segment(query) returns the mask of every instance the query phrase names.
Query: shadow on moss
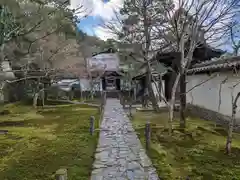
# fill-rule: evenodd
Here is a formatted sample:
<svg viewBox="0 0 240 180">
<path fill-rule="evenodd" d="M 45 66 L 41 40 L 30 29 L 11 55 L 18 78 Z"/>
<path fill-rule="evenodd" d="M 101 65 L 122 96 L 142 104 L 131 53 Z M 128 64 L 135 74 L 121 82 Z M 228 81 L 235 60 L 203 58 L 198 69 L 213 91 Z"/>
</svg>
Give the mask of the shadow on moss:
<svg viewBox="0 0 240 180">
<path fill-rule="evenodd" d="M 174 127 L 172 136 L 168 136 L 168 129 L 166 129 L 167 115 L 165 114 L 152 114 L 152 118 L 147 115 L 151 123 L 151 147 L 148 151 L 148 155 L 151 159 L 160 177 L 165 180 L 180 179 L 186 179 L 187 176 L 191 179 L 215 180 L 240 179 L 240 138 L 239 134 L 234 134 L 232 153 L 230 156 L 225 154 L 224 152 L 226 137 L 226 130 L 221 127 L 215 127 L 212 122 L 206 121 L 199 119 L 188 118 L 188 125 L 184 132 L 178 128 L 178 121 L 175 120 L 173 127 Z M 146 120 L 144 113 L 136 113 L 133 120 L 133 124 L 143 145 L 145 144 L 144 133 L 144 127 Z"/>
<path fill-rule="evenodd" d="M 9 115 L 9 119 L 16 113 L 18 114 L 18 118 L 25 118 L 26 114 L 30 112 L 37 114 L 29 119 L 30 126 L 25 125 L 23 119 L 21 120 L 23 126 L 6 126 L 9 132 L 8 135 L 0 136 L 0 179 L 6 179 L 17 180 L 22 179 L 31 180 L 36 179 L 47 180 L 54 179 L 54 172 L 62 166 L 67 168 L 68 170 L 69 179 L 80 180 L 88 180 L 92 169 L 92 164 L 94 160 L 94 154 L 98 139 L 98 132 L 91 136 L 89 132 L 89 118 L 92 114 L 98 119 L 99 117 L 98 110 L 93 108 L 87 108 L 77 105 L 73 105 L 65 107 L 58 107 L 35 110 L 26 106 L 13 105 L 9 107 L 13 112 Z M 95 123 L 97 128 L 98 123 Z"/>
</svg>

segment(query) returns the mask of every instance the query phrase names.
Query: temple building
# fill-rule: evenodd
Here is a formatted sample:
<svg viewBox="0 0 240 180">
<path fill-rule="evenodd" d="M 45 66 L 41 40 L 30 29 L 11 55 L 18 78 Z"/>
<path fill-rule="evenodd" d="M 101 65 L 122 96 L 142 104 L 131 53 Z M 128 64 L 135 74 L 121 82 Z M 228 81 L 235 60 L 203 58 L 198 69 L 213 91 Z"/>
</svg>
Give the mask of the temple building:
<svg viewBox="0 0 240 180">
<path fill-rule="evenodd" d="M 171 98 L 172 89 L 177 73 L 180 61 L 180 53 L 178 52 L 161 53 L 159 52 L 150 60 L 152 69 L 153 75 L 154 78 L 158 79 L 160 74 L 162 79 L 163 84 L 160 85 L 163 87 L 159 88 L 157 88 L 162 90 L 162 95 L 167 99 L 165 100 L 170 100 Z M 200 48 L 196 48 L 193 54 L 193 60 L 191 65 L 189 66 L 191 67 L 195 64 L 201 62 L 207 61 L 215 57 L 219 57 L 224 53 L 223 51 L 214 49 L 209 46 L 201 46 Z M 137 96 L 141 96 L 143 92 L 146 87 L 145 81 L 146 75 L 146 64 L 144 64 L 141 68 L 140 73 L 136 75 L 133 79 L 139 82 L 138 84 L 137 91 Z M 156 83 L 155 85 L 154 83 L 153 87 L 156 94 L 156 87 L 155 89 Z M 160 73 L 158 67 L 162 68 Z M 177 99 L 180 96 L 176 95 Z M 175 92 L 179 94 L 179 91 Z M 156 85 L 158 86 L 161 84 Z"/>
<path fill-rule="evenodd" d="M 118 93 L 121 89 L 121 79 L 123 72 L 120 68 L 120 60 L 117 52 L 116 52 L 111 48 L 107 50 L 93 55 L 92 57 L 87 59 L 87 68 L 89 73 L 89 77 L 98 84 L 99 88 L 99 91 L 106 91 L 108 96 L 114 97 L 118 97 Z"/>
</svg>

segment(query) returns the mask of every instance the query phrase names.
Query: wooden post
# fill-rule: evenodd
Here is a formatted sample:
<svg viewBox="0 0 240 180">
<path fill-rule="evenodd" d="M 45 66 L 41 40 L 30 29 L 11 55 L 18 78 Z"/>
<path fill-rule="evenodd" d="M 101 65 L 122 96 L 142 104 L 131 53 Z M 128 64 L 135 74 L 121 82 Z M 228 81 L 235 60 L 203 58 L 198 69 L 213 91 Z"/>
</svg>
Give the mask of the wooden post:
<svg viewBox="0 0 240 180">
<path fill-rule="evenodd" d="M 101 106 L 105 105 L 104 104 L 104 96 L 105 92 L 102 93 L 101 102 Z"/>
<path fill-rule="evenodd" d="M 123 104 L 122 101 L 122 95 L 120 91 L 119 96 L 121 106 Z"/>
<path fill-rule="evenodd" d="M 57 180 L 67 180 L 67 169 L 60 169 L 58 170 L 57 170 L 55 175 L 56 179 Z"/>
<path fill-rule="evenodd" d="M 137 91 L 136 93 L 137 90 L 135 86 L 133 89 L 134 93 L 134 101 L 136 101 L 137 100 L 136 95 Z"/>
<path fill-rule="evenodd" d="M 82 100 L 82 92 L 81 81 L 80 77 L 78 78 L 79 84 L 79 88 L 80 94 L 80 98 L 79 99 L 81 103 Z"/>
<path fill-rule="evenodd" d="M 104 95 L 104 106 L 106 103 L 107 94 L 105 90 Z"/>
<path fill-rule="evenodd" d="M 45 105 L 45 87 L 43 87 L 42 94 L 42 107 L 46 106 Z"/>
<path fill-rule="evenodd" d="M 94 124 L 95 118 L 96 117 L 92 116 L 90 118 L 90 134 L 93 135 L 94 131 Z"/>
<path fill-rule="evenodd" d="M 148 120 L 145 126 L 145 132 L 146 146 L 146 150 L 150 149 L 149 148 L 150 142 L 150 123 Z"/>
<path fill-rule="evenodd" d="M 123 109 L 125 109 L 125 104 L 126 100 L 125 93 L 122 98 L 122 101 Z"/>
<path fill-rule="evenodd" d="M 104 102 L 103 97 L 103 92 L 101 92 L 100 100 L 99 113 L 102 113 L 103 107 L 103 100 Z"/>
</svg>

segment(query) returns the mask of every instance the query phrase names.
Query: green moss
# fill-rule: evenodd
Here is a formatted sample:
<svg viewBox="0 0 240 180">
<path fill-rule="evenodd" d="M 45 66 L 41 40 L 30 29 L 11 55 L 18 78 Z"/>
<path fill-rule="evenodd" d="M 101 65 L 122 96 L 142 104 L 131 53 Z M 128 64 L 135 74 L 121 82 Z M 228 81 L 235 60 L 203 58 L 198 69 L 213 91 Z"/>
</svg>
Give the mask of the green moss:
<svg viewBox="0 0 240 180">
<path fill-rule="evenodd" d="M 240 179 L 240 135 L 235 133 L 232 146 L 233 146 L 231 155 L 226 155 L 224 151 L 226 139 L 226 129 L 219 127 L 216 128 L 212 122 L 190 117 L 187 118 L 187 128 L 183 132 L 179 127 L 179 121 L 177 117 L 173 124 L 174 129 L 172 137 L 168 135 L 167 126 L 168 114 L 164 113 L 156 114 L 158 113 L 137 112 L 133 119 L 133 124 L 139 136 L 142 143 L 145 144 L 144 139 L 144 127 L 147 119 L 151 121 L 151 147 L 148 151 L 148 154 L 152 161 L 160 177 L 165 180 L 179 179 L 189 177 L 192 179 L 196 180 L 200 179 L 213 180 Z"/>
<path fill-rule="evenodd" d="M 90 99 L 84 100 L 84 102 L 89 103 L 97 104 L 101 104 L 101 100 L 102 102 L 101 98 L 93 98 L 95 99 Z"/>
<path fill-rule="evenodd" d="M 24 121 L 19 126 L 2 124 L 1 129 L 6 129 L 9 131 L 7 135 L 0 135 L 0 179 L 13 180 L 25 179 L 28 180 L 45 180 L 54 179 L 54 174 L 59 168 L 64 167 L 68 169 L 68 173 L 69 179 L 84 180 L 89 179 L 98 137 L 98 132 L 93 136 L 90 135 L 89 130 L 89 116 L 94 115 L 98 121 L 99 117 L 98 110 L 93 108 L 76 105 L 60 106 L 35 110 L 27 106 L 9 105 L 3 108 L 11 108 L 11 115 L 4 116 L 4 120 L 1 118 L 0 122 L 12 121 L 12 117 L 16 117 L 14 123 Z M 95 123 L 95 128 L 97 128 L 98 122 Z"/>
</svg>

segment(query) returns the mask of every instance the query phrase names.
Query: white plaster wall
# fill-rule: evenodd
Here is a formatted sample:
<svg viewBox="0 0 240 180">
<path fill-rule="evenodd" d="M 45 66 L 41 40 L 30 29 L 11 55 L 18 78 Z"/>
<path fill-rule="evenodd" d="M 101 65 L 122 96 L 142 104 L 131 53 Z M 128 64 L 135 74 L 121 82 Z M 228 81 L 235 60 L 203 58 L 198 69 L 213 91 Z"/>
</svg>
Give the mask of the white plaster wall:
<svg viewBox="0 0 240 180">
<path fill-rule="evenodd" d="M 90 84 L 91 80 L 89 79 L 80 79 L 80 80 L 82 91 L 90 91 L 91 89 L 91 82 Z M 102 81 L 100 80 L 95 82 L 100 83 L 100 87 L 100 91 L 102 91 Z M 99 87 L 96 85 L 94 85 L 95 90 L 98 91 L 99 89 Z"/>
<path fill-rule="evenodd" d="M 198 86 L 197 85 L 209 79 L 211 76 L 205 74 L 188 76 L 187 79 L 187 91 L 188 91 L 195 86 L 197 87 L 196 87 L 189 92 L 187 94 L 187 102 L 190 103 L 221 113 L 225 115 L 231 116 L 232 110 L 232 95 L 231 95 L 233 92 L 234 99 L 239 91 L 240 92 L 240 76 L 231 74 L 232 73 L 218 73 L 218 76 L 206 82 L 199 86 Z M 222 84 L 222 88 L 220 96 L 219 95 L 220 83 L 221 85 L 222 81 L 227 77 L 228 77 L 228 81 L 227 79 L 226 83 Z M 238 106 L 237 110 L 236 117 L 240 119 L 240 109 Z M 232 91 L 232 86 L 236 85 L 236 86 Z M 240 99 L 237 105 L 240 106 Z M 219 102 L 219 100 L 221 100 L 221 105 Z M 219 109 L 219 104 L 220 104 L 220 108 Z M 235 84 L 239 83 L 238 85 Z"/>
<path fill-rule="evenodd" d="M 86 91 L 90 90 L 90 80 L 88 79 L 80 79 L 80 82 L 82 91 Z"/>
<path fill-rule="evenodd" d="M 118 70 L 120 61 L 117 53 L 103 53 L 94 56 L 90 58 L 87 58 L 87 62 L 88 68 L 90 68 L 92 70 L 99 70 L 112 71 Z"/>
</svg>

